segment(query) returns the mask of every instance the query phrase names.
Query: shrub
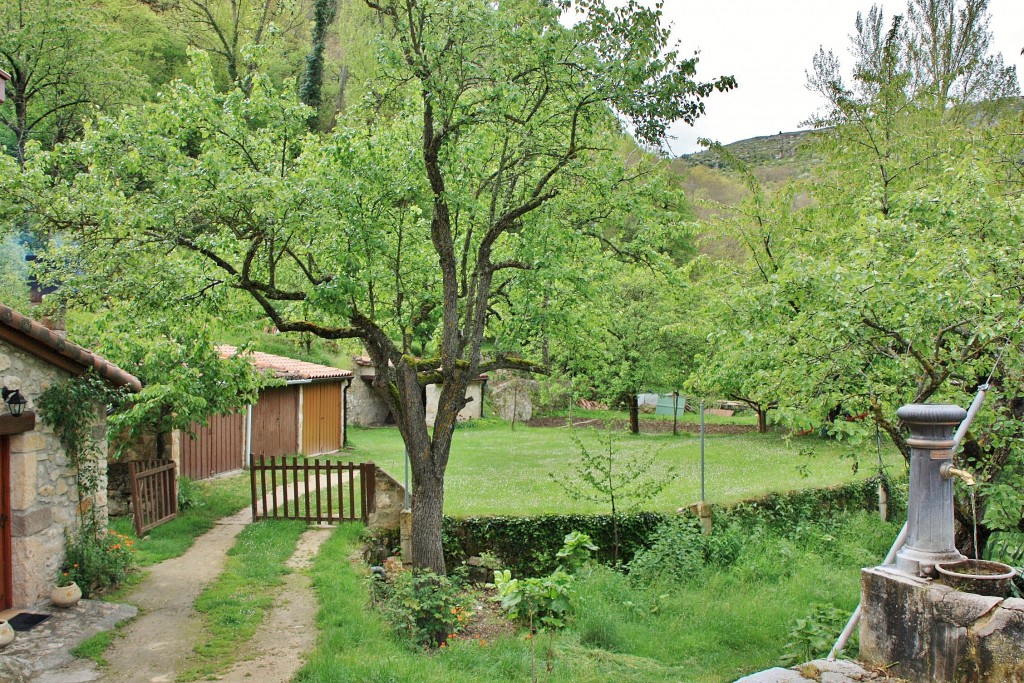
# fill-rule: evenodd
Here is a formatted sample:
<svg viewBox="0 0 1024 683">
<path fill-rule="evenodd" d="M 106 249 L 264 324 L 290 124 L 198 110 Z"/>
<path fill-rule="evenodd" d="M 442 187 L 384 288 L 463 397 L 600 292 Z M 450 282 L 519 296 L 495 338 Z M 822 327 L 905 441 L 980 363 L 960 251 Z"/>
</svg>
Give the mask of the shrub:
<svg viewBox="0 0 1024 683">
<path fill-rule="evenodd" d="M 682 582 L 698 578 L 706 567 L 724 567 L 732 565 L 739 556 L 743 546 L 743 533 L 736 523 L 716 529 L 713 534 L 704 536 L 692 517 L 679 517 L 668 521 L 659 527 L 655 535 L 657 539 L 650 548 L 638 552 L 629 566 L 630 577 L 641 583 L 652 583 L 660 581 Z"/>
<path fill-rule="evenodd" d="M 397 571 L 386 580 L 373 576 L 372 590 L 386 619 L 399 634 L 420 646 L 433 647 L 444 645 L 449 638 L 465 629 L 472 614 L 469 595 L 464 591 L 464 583 L 459 575 L 443 576 L 421 569 Z"/>
<path fill-rule="evenodd" d="M 785 652 L 779 660 L 782 665 L 789 666 L 810 661 L 828 654 L 849 618 L 849 614 L 831 605 L 812 605 L 812 613 L 806 617 L 796 620 L 789 633 L 790 640 L 785 646 Z"/>
<path fill-rule="evenodd" d="M 135 566 L 134 541 L 130 538 L 115 531 L 94 531 L 87 525 L 73 536 L 66 537 L 65 548 L 65 558 L 58 577 L 58 584 L 65 585 L 73 581 L 77 584 L 86 598 L 96 593 L 119 585 Z"/>
<path fill-rule="evenodd" d="M 194 481 L 183 475 L 178 478 L 178 509 L 179 513 L 192 508 L 201 507 L 204 503 L 202 495 Z"/>
</svg>

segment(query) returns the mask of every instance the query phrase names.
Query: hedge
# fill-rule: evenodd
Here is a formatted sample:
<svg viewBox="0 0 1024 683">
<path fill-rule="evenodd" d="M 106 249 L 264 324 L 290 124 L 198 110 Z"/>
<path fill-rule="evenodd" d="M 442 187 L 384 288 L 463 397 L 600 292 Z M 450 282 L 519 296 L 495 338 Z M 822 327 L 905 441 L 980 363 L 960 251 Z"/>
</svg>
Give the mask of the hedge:
<svg viewBox="0 0 1024 683">
<path fill-rule="evenodd" d="M 611 515 L 555 514 L 527 517 L 518 516 L 444 517 L 442 529 L 445 557 L 449 567 L 458 566 L 472 556 L 478 556 L 486 552 L 495 555 L 502 566 L 520 577 L 550 572 L 556 564 L 555 556 L 567 534 L 576 531 L 589 534 L 599 549 L 598 561 L 611 564 L 613 552 Z M 714 510 L 716 521 L 760 522 L 774 526 L 791 526 L 848 511 L 877 510 L 877 477 L 829 488 L 800 490 L 782 494 L 774 493 Z M 641 512 L 618 515 L 620 562 L 628 563 L 639 549 L 651 547 L 658 527 L 672 517 L 674 513 Z M 890 493 L 889 508 L 891 519 L 906 514 L 906 479 L 885 482 Z"/>
</svg>

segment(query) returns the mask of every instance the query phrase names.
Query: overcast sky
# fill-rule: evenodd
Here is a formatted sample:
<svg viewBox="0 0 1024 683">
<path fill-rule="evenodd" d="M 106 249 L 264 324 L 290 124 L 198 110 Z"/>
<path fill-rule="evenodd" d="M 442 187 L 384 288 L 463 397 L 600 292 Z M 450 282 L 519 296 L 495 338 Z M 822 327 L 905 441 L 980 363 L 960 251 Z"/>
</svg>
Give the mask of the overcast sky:
<svg viewBox="0 0 1024 683">
<path fill-rule="evenodd" d="M 676 155 L 699 151 L 698 137 L 710 138 L 725 144 L 746 138 L 794 130 L 821 105 L 816 95 L 806 89 L 806 71 L 810 69 L 813 55 L 821 45 L 836 52 L 847 69 L 853 62 L 847 50 L 857 11 L 868 11 L 872 0 L 665 0 L 665 16 L 673 25 L 673 36 L 680 41 L 683 56 L 699 49 L 698 77 L 706 81 L 723 74 L 735 75 L 740 87 L 730 92 L 713 94 L 706 102 L 706 114 L 692 127 L 680 123 L 672 128 L 671 152 Z M 994 49 L 1002 53 L 1007 64 L 1017 65 L 1018 78 L 1024 78 L 1024 0 L 989 0 Z M 886 18 L 905 11 L 906 0 L 876 0 L 885 10 Z"/>
</svg>

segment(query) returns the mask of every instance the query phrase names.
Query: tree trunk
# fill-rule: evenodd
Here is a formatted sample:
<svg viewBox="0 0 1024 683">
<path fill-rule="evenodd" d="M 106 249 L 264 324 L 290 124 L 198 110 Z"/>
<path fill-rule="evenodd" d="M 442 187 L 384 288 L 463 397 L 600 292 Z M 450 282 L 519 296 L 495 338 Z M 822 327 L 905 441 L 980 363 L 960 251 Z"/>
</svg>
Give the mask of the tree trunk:
<svg viewBox="0 0 1024 683">
<path fill-rule="evenodd" d="M 755 409 L 757 416 L 757 429 L 758 433 L 767 433 L 768 430 L 767 425 L 767 409 L 759 408 Z"/>
<path fill-rule="evenodd" d="M 414 566 L 428 569 L 440 575 L 446 574 L 446 566 L 443 553 L 442 534 L 444 483 L 443 474 L 422 473 L 417 479 L 412 500 L 412 550 Z"/>
<path fill-rule="evenodd" d="M 629 412 L 630 432 L 633 434 L 639 434 L 639 408 L 637 402 L 637 395 L 629 395 Z"/>
</svg>

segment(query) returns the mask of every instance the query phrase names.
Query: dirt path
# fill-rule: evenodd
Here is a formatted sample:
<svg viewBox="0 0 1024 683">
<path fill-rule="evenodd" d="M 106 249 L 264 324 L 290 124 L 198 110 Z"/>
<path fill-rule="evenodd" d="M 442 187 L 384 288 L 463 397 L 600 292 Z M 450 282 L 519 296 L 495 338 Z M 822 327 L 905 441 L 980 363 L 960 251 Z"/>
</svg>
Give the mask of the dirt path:
<svg viewBox="0 0 1024 683">
<path fill-rule="evenodd" d="M 189 668 L 189 659 L 202 634 L 203 619 L 193 608 L 196 598 L 224 569 L 228 552 L 239 534 L 251 520 L 251 510 L 247 508 L 232 516 L 219 520 L 213 529 L 197 539 L 184 555 L 151 566 L 147 576 L 125 599 L 139 608 L 141 616 L 127 625 L 104 655 L 110 666 L 100 668 L 89 660 L 78 660 L 59 670 L 46 672 L 46 683 L 83 683 L 89 681 L 104 681 L 110 683 L 168 683 L 174 681 L 179 672 Z M 318 527 L 304 532 L 288 565 L 294 571 L 285 576 L 283 585 L 276 591 L 275 603 L 253 641 L 243 646 L 242 661 L 216 680 L 282 683 L 289 681 L 303 664 L 305 654 L 313 648 L 317 632 L 315 625 L 317 605 L 309 577 L 301 571 L 310 566 L 320 546 L 330 533 L 330 528 Z"/>
<path fill-rule="evenodd" d="M 233 545 L 237 536 L 251 520 L 251 511 L 245 510 L 219 521 L 213 529 L 199 538 L 184 555 L 152 566 L 149 575 L 130 595 L 127 600 L 139 607 L 142 615 L 125 629 L 123 638 L 117 638 L 105 656 L 110 665 L 102 671 L 100 680 L 114 682 L 157 682 L 174 681 L 177 672 L 183 670 L 197 640 L 202 626 L 201 616 L 193 611 L 193 603 L 202 590 L 221 573 L 225 565 L 227 552 Z"/>
<path fill-rule="evenodd" d="M 233 683 L 287 683 L 304 663 L 306 654 L 315 647 L 317 633 L 316 624 L 317 605 L 310 578 L 304 570 L 309 569 L 322 543 L 330 536 L 331 528 L 311 528 L 305 532 L 300 539 L 295 553 L 287 564 L 294 571 L 285 577 L 284 584 L 277 594 L 273 608 L 247 649 L 244 659 L 217 680 Z"/>
</svg>

